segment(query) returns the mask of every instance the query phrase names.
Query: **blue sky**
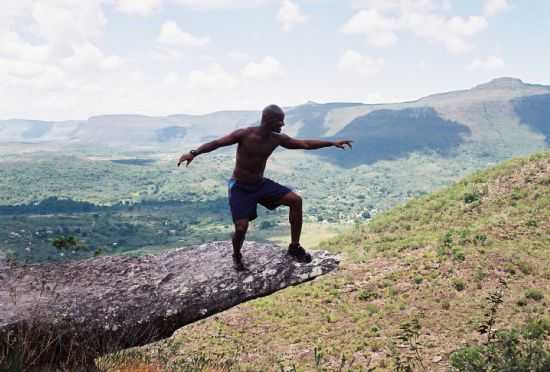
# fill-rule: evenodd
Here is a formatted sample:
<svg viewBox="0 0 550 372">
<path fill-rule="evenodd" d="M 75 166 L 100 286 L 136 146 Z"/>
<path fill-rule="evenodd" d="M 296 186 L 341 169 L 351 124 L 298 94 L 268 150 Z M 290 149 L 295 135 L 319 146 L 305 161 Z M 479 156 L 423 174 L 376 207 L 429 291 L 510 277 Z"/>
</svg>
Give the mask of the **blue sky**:
<svg viewBox="0 0 550 372">
<path fill-rule="evenodd" d="M 76 0 L 2 0 L 0 16 L 0 95 L 0 118 L 26 118 L 50 120 L 82 119 L 94 115 L 118 113 L 161 115 L 180 113 L 202 113 L 230 109 L 260 109 L 271 102 L 286 106 L 300 104 L 309 100 L 319 102 L 349 101 L 370 103 L 412 100 L 432 93 L 468 88 L 496 77 L 513 76 L 531 83 L 550 84 L 548 69 L 550 62 L 550 3 L 546 0 L 483 0 L 479 1 L 437 0 Z"/>
</svg>

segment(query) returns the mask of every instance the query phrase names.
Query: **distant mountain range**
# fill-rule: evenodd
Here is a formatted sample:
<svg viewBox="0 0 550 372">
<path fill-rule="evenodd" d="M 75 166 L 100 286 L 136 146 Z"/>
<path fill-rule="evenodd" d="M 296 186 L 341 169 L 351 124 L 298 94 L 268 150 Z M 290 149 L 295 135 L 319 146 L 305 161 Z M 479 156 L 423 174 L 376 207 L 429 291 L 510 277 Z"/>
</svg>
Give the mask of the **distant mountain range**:
<svg viewBox="0 0 550 372">
<path fill-rule="evenodd" d="M 355 141 L 354 151 L 346 152 L 330 149 L 319 151 L 319 155 L 345 166 L 373 163 L 380 160 L 393 160 L 417 151 L 435 152 L 444 156 L 466 144 L 475 144 L 491 152 L 498 147 L 521 150 L 522 146 L 540 148 L 550 145 L 550 86 L 527 84 L 518 79 L 510 78 L 500 78 L 467 90 L 436 94 L 410 102 L 387 104 L 338 103 L 317 104 L 312 102 L 294 107 L 286 108 L 287 115 L 284 133 L 301 138 L 347 138 Z M 53 122 L 18 119 L 0 121 L 0 143 L 45 143 L 60 144 L 122 146 L 129 148 L 140 146 L 189 146 L 208 141 L 235 129 L 257 124 L 260 116 L 260 111 L 221 111 L 204 115 L 174 115 L 163 117 L 154 117 L 138 115 L 117 115 L 95 116 L 87 120 Z"/>
</svg>

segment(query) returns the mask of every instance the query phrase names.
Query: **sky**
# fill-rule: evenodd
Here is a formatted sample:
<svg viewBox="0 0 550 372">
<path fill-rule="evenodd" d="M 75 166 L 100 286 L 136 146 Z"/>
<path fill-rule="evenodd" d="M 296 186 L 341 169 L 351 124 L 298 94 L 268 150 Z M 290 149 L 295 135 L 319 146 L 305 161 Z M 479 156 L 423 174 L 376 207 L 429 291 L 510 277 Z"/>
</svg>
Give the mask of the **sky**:
<svg viewBox="0 0 550 372">
<path fill-rule="evenodd" d="M 468 88 L 502 76 L 517 77 L 529 83 L 550 84 L 550 1 L 544 0 L 133 0 L 0 0 L 0 119 L 21 118 L 41 120 L 79 120 L 102 114 L 140 114 L 158 116 L 182 113 L 199 114 L 223 110 L 260 110 L 271 102 L 288 107 L 309 101 L 381 103 L 414 100 L 430 94 Z"/>
</svg>

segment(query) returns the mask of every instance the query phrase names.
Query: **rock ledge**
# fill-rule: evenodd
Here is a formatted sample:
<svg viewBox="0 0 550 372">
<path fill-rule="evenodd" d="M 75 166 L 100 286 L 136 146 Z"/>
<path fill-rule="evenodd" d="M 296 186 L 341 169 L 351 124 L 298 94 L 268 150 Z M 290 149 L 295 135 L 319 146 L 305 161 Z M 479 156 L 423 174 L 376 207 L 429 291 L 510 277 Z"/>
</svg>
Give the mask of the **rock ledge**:
<svg viewBox="0 0 550 372">
<path fill-rule="evenodd" d="M 280 248 L 271 244 L 246 242 L 243 248 L 243 258 L 247 271 L 235 272 L 231 260 L 232 249 L 230 241 L 219 241 L 188 248 L 180 248 L 155 255 L 102 257 L 81 261 L 23 266 L 14 268 L 0 267 L 0 352 L 13 347 L 4 343 L 9 333 L 14 340 L 32 330 L 34 347 L 43 351 L 40 359 L 48 363 L 59 362 L 78 351 L 80 357 L 93 358 L 104 353 L 144 344 L 168 337 L 180 327 L 248 300 L 269 294 L 286 287 L 307 281 L 336 269 L 339 263 L 339 258 L 326 252 L 313 252 L 313 261 L 308 264 L 301 264 L 294 261 Z"/>
</svg>

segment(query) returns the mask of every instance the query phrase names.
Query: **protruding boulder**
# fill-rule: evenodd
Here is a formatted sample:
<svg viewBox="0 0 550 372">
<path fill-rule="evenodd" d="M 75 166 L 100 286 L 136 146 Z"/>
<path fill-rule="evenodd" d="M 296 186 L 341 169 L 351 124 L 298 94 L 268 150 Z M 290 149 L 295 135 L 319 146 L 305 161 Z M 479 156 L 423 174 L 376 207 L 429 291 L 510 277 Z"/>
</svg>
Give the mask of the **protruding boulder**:
<svg viewBox="0 0 550 372">
<path fill-rule="evenodd" d="M 280 248 L 267 243 L 246 242 L 242 252 L 246 270 L 239 272 L 233 268 L 231 242 L 221 241 L 194 247 L 171 250 L 156 255 L 99 257 L 90 260 L 24 266 L 12 268 L 0 267 L 0 333 L 1 351 L 5 352 L 18 346 L 16 342 L 10 346 L 5 343 L 8 333 L 12 333 L 11 340 L 19 340 L 31 331 L 33 335 L 25 342 L 32 342 L 32 348 L 41 353 L 38 359 L 45 363 L 57 363 L 72 357 L 92 359 L 100 354 L 147 343 L 167 337 L 180 327 L 248 300 L 269 294 L 286 287 L 298 284 L 337 269 L 339 258 L 325 252 L 313 252 L 313 262 L 306 264 L 295 262 Z"/>
</svg>

